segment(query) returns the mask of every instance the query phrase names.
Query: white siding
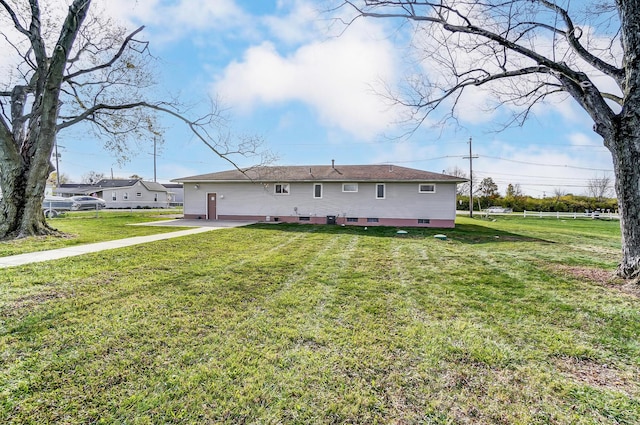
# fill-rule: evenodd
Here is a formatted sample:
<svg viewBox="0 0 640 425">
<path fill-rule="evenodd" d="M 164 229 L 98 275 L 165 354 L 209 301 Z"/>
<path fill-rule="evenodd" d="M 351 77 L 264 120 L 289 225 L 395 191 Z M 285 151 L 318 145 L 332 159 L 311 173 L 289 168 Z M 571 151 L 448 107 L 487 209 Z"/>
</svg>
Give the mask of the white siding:
<svg viewBox="0 0 640 425">
<path fill-rule="evenodd" d="M 206 193 L 217 193 L 217 215 L 269 216 L 298 216 L 321 217 L 332 215 L 343 217 L 397 218 L 418 219 L 440 219 L 451 220 L 455 218 L 456 185 L 452 183 L 436 183 L 436 193 L 419 193 L 419 182 L 399 183 L 385 182 L 385 199 L 376 199 L 376 182 L 358 184 L 358 193 L 342 193 L 342 182 L 323 182 L 323 191 L 321 199 L 314 198 L 313 187 L 315 183 L 290 183 L 290 195 L 274 194 L 274 183 L 267 184 L 253 183 L 198 183 L 198 189 L 194 183 L 185 183 L 185 214 L 206 216 Z"/>
</svg>

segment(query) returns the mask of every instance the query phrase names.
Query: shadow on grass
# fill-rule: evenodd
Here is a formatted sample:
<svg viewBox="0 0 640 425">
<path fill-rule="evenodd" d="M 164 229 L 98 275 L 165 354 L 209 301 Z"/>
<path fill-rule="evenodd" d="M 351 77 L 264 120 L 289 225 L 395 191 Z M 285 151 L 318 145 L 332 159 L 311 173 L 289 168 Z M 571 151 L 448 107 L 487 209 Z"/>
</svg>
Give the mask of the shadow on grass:
<svg viewBox="0 0 640 425">
<path fill-rule="evenodd" d="M 555 243 L 552 241 L 526 236 L 472 224 L 459 224 L 452 229 L 373 226 L 352 226 L 330 225 L 296 224 L 287 223 L 269 224 L 259 223 L 248 227 L 253 229 L 276 230 L 284 232 L 297 232 L 310 233 L 360 235 L 371 237 L 387 237 L 413 239 L 433 238 L 437 235 L 445 235 L 447 240 L 469 244 L 499 243 L 506 242 L 532 242 Z M 408 233 L 399 234 L 400 229 Z"/>
</svg>

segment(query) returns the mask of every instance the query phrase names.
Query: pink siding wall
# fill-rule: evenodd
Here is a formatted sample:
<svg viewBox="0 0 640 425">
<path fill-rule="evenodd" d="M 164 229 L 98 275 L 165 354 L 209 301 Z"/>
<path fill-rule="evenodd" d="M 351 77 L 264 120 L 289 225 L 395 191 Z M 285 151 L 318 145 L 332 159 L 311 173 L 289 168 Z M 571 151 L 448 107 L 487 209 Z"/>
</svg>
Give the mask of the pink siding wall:
<svg viewBox="0 0 640 425">
<path fill-rule="evenodd" d="M 377 222 L 368 222 L 366 218 L 358 218 L 358 222 L 347 222 L 345 217 L 336 217 L 336 224 L 340 225 L 343 224 L 351 226 L 380 226 L 403 227 L 421 227 L 444 228 L 455 228 L 455 220 L 437 219 L 432 219 L 427 223 L 418 223 L 418 219 L 405 219 L 379 218 Z M 299 216 L 285 216 L 271 217 L 267 220 L 267 216 L 241 215 L 218 215 L 218 220 L 235 220 L 269 222 L 300 223 L 301 224 L 327 224 L 327 217 L 309 217 L 309 221 L 301 221 Z M 194 214 L 184 214 L 184 219 L 198 219 L 198 217 L 204 219 L 204 217 Z"/>
</svg>

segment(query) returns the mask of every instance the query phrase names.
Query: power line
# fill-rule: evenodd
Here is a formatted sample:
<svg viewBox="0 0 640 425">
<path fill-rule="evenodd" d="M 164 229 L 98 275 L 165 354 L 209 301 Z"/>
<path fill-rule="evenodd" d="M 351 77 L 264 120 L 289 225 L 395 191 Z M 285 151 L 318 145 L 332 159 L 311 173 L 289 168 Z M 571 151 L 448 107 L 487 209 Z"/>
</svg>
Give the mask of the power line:
<svg viewBox="0 0 640 425">
<path fill-rule="evenodd" d="M 515 160 L 505 158 L 483 155 L 482 158 L 487 158 L 516 163 L 520 164 L 542 166 L 546 167 L 565 168 L 585 170 L 599 171 L 608 172 L 613 172 L 613 169 L 602 169 L 587 167 L 582 167 L 566 165 L 558 164 L 548 164 L 529 162 L 525 161 Z"/>
</svg>

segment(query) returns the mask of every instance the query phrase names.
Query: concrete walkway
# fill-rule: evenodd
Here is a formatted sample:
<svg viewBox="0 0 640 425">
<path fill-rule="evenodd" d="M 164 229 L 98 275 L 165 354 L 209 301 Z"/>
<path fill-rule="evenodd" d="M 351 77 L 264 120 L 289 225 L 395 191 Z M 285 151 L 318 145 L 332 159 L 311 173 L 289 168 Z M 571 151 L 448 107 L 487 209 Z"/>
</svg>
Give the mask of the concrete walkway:
<svg viewBox="0 0 640 425">
<path fill-rule="evenodd" d="M 33 263 L 53 260 L 107 250 L 121 248 L 151 242 L 195 234 L 201 233 L 223 228 L 234 227 L 250 224 L 252 222 L 217 222 L 211 221 L 207 222 L 199 220 L 198 226 L 190 229 L 167 233 L 127 238 L 118 240 L 108 241 L 44 251 L 34 252 L 4 257 L 0 257 L 0 269 L 10 267 Z M 174 220 L 170 221 L 165 221 L 149 223 L 145 225 L 162 226 L 164 222 L 164 226 L 195 226 L 195 223 L 188 223 L 183 220 Z"/>
</svg>

